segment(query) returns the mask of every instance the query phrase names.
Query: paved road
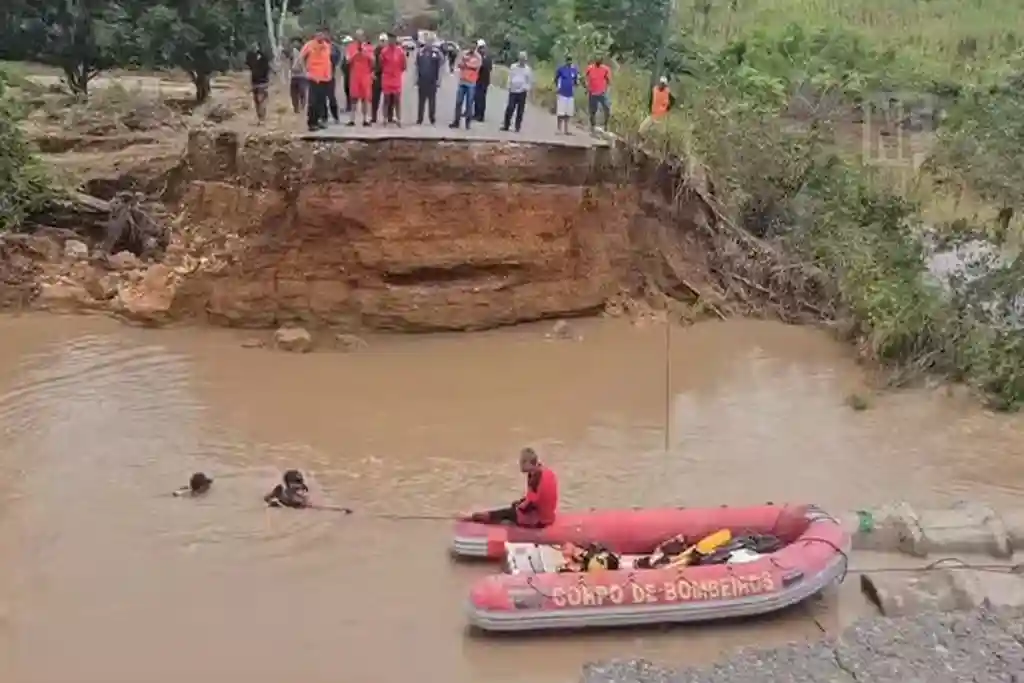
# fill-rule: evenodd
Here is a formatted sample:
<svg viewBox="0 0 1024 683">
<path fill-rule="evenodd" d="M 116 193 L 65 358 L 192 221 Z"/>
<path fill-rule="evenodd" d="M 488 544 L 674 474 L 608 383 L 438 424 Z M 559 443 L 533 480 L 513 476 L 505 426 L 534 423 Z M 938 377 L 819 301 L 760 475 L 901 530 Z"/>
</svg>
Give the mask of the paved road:
<svg viewBox="0 0 1024 683">
<path fill-rule="evenodd" d="M 572 136 L 556 135 L 556 118 L 547 111 L 528 102 L 526 109 L 521 133 L 500 131 L 507 99 L 507 90 L 492 85 L 488 90 L 486 117 L 483 123 L 473 122 L 471 129 L 454 130 L 448 127 L 453 118 L 458 74 L 449 74 L 445 66 L 437 99 L 437 125 L 416 126 L 417 112 L 417 91 L 412 72 L 407 73 L 402 105 L 402 127 L 385 126 L 380 123 L 371 128 L 362 127 L 360 118 L 357 127 L 339 126 L 332 124 L 325 130 L 310 134 L 309 138 L 332 139 L 358 139 L 407 138 L 492 140 L 504 140 L 584 147 L 607 145 L 604 141 L 593 137 L 585 130 L 574 127 Z M 504 74 L 495 70 L 495 80 L 500 83 L 504 81 Z M 343 93 L 339 87 L 339 99 L 343 101 Z"/>
</svg>

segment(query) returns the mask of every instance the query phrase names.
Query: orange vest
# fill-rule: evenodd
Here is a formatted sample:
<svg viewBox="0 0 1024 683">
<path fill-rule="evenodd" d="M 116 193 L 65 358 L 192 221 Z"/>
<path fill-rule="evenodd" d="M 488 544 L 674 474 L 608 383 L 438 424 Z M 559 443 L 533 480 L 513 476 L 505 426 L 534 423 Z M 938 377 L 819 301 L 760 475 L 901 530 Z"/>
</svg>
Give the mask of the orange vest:
<svg viewBox="0 0 1024 683">
<path fill-rule="evenodd" d="M 652 92 L 651 116 L 655 118 L 661 118 L 670 110 L 670 91 L 668 87 L 662 88 L 656 86 Z"/>
<path fill-rule="evenodd" d="M 313 82 L 326 82 L 331 80 L 333 68 L 331 61 L 331 43 L 327 41 L 321 41 L 314 39 L 304 45 L 300 54 L 306 61 L 307 76 Z"/>
</svg>

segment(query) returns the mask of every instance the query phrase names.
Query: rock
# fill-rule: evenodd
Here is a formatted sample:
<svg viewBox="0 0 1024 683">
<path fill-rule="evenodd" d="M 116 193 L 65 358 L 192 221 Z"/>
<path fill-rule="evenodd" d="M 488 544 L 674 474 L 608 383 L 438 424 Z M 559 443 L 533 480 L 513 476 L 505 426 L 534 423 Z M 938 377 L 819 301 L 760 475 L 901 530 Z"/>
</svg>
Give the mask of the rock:
<svg viewBox="0 0 1024 683">
<path fill-rule="evenodd" d="M 161 264 L 156 264 L 143 271 L 135 283 L 133 278 L 119 286 L 113 309 L 127 319 L 149 325 L 165 324 L 171 320 L 175 298 L 180 281 L 171 268 Z"/>
<path fill-rule="evenodd" d="M 110 268 L 114 270 L 123 271 L 132 270 L 140 267 L 141 263 L 136 255 L 128 251 L 122 251 L 108 257 L 107 262 Z"/>
<path fill-rule="evenodd" d="M 116 275 L 110 274 L 105 274 L 101 275 L 96 274 L 86 277 L 83 281 L 83 286 L 90 296 L 99 301 L 109 301 L 118 293 L 119 280 Z"/>
<path fill-rule="evenodd" d="M 241 346 L 243 348 L 264 348 L 266 345 L 264 340 L 258 338 L 252 337 L 253 338 L 248 338 L 242 341 Z"/>
<path fill-rule="evenodd" d="M 87 259 L 89 255 L 89 248 L 85 243 L 79 240 L 69 239 L 64 244 L 64 253 L 65 257 L 77 260 Z"/>
<path fill-rule="evenodd" d="M 56 283 L 45 283 L 40 286 L 39 296 L 36 301 L 38 306 L 47 310 L 67 312 L 77 312 L 97 308 L 97 302 L 87 291 L 83 286 L 73 283 L 60 282 Z"/>
<path fill-rule="evenodd" d="M 274 333 L 274 342 L 275 348 L 285 351 L 303 353 L 307 353 L 311 351 L 313 347 L 313 342 L 311 334 L 305 329 L 300 327 L 281 327 Z"/>
<path fill-rule="evenodd" d="M 576 335 L 572 327 L 564 320 L 558 320 L 553 326 L 551 330 L 545 337 L 549 339 L 569 340 L 578 341 L 582 339 L 580 336 Z"/>
<path fill-rule="evenodd" d="M 349 334 L 338 334 L 335 338 L 335 344 L 337 349 L 347 352 L 351 352 L 364 349 L 368 347 L 367 342 L 358 336 Z"/>
<path fill-rule="evenodd" d="M 960 683 L 964 681 L 1000 681 L 1024 683 L 1020 675 L 1024 668 L 1024 648 L 1020 639 L 1020 611 L 979 611 L 946 614 L 933 612 L 905 618 L 875 618 L 859 620 L 836 639 L 791 645 L 769 650 L 741 649 L 714 665 L 673 671 L 642 660 L 621 660 L 586 664 L 579 683 L 794 683 L 907 683 L 925 681 L 932 683 Z"/>
</svg>

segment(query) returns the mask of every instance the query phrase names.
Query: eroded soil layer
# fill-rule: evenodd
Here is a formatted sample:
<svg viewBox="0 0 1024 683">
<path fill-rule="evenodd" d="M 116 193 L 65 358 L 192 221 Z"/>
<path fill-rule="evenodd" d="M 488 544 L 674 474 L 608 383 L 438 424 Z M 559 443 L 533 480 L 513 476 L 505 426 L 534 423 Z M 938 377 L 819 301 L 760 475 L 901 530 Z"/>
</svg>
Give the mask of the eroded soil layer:
<svg viewBox="0 0 1024 683">
<path fill-rule="evenodd" d="M 584 314 L 599 309 L 627 278 L 631 260 L 629 230 L 638 210 L 637 191 L 614 181 L 622 175 L 613 167 L 611 150 L 486 142 L 442 142 L 410 139 L 314 142 L 282 137 L 246 138 L 230 132 L 193 132 L 174 191 L 190 229 L 213 247 L 201 267 L 190 276 L 188 300 L 205 302 L 204 312 L 213 323 L 262 327 L 290 322 L 417 331 L 483 328 L 540 318 Z"/>
</svg>

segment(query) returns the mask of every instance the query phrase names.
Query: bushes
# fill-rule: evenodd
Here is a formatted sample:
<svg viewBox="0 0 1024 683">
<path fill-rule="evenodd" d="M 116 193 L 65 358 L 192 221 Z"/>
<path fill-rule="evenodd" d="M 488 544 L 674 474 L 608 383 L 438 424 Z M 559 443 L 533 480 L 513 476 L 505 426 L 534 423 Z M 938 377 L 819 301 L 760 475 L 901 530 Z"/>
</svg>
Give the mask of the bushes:
<svg viewBox="0 0 1024 683">
<path fill-rule="evenodd" d="M 903 195 L 861 156 L 842 148 L 840 130 L 852 126 L 855 104 L 879 91 L 916 89 L 929 85 L 929 75 L 891 50 L 876 51 L 856 35 L 829 29 L 814 31 L 787 25 L 772 34 L 757 31 L 713 47 L 689 47 L 680 62 L 688 72 L 671 83 L 680 105 L 667 121 L 640 140 L 637 129 L 646 112 L 650 72 L 626 62 L 614 72 L 612 132 L 661 154 L 696 160 L 710 172 L 724 213 L 736 225 L 779 246 L 799 263 L 825 273 L 835 285 L 821 309 L 839 311 L 865 354 L 893 368 L 892 380 L 900 384 L 928 371 L 965 382 L 987 395 L 995 408 L 1012 409 L 1024 403 L 1024 340 L 1018 326 L 1024 310 L 1024 263 L 989 264 L 975 280 L 943 282 L 928 274 L 931 249 L 923 238 L 939 226 L 925 226 L 919 202 Z M 1015 207 L 1024 196 L 1024 183 L 1017 169 L 1024 154 L 1024 90 L 964 84 L 961 100 L 947 123 L 931 166 L 950 179 L 1003 206 Z M 552 68 L 540 65 L 535 100 L 542 106 L 553 107 Z M 566 48 L 581 61 L 590 56 L 583 39 Z M 960 233 L 985 234 L 984 226 L 960 225 Z M 805 105 L 795 115 L 794 101 Z M 585 118 L 582 95 L 578 108 Z"/>
<path fill-rule="evenodd" d="M 9 96 L 8 80 L 4 72 L 0 70 L 0 232 L 17 228 L 28 214 L 41 207 L 49 195 L 47 180 L 36 162 L 18 125 L 21 113 Z"/>
</svg>

